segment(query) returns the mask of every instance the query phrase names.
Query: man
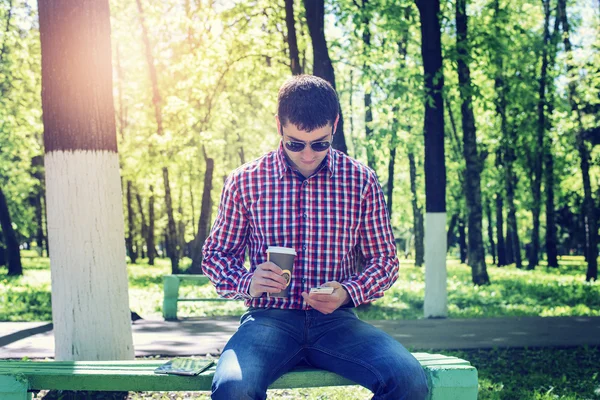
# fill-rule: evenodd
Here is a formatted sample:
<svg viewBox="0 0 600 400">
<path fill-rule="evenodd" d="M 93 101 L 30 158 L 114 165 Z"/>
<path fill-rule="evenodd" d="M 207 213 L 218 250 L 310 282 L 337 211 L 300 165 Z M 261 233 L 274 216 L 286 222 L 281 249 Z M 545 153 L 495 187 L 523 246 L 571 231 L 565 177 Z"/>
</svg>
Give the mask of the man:
<svg viewBox="0 0 600 400">
<path fill-rule="evenodd" d="M 227 344 L 219 360 L 213 382 L 212 399 L 265 399 L 268 385 L 300 363 L 335 372 L 371 390 L 375 399 L 425 399 L 428 390 L 423 370 L 417 360 L 399 343 L 385 333 L 358 319 L 351 308 L 381 297 L 397 278 L 398 266 L 395 245 L 382 190 L 373 171 L 357 161 L 331 148 L 339 117 L 339 104 L 336 92 L 328 82 L 313 76 L 304 75 L 291 78 L 279 90 L 277 123 L 281 141 L 278 149 L 235 170 L 225 183 L 216 220 L 203 249 L 203 269 L 221 296 L 228 298 L 244 298 L 249 310 L 242 316 L 240 327 Z M 288 297 L 269 296 L 287 287 L 280 267 L 266 260 L 268 246 L 292 247 L 296 253 Z M 310 289 L 321 286 L 334 287 L 333 294 L 309 294 Z M 249 253 L 250 271 L 243 266 L 247 248 Z M 364 269 L 358 271 L 359 260 L 364 260 Z"/>
</svg>

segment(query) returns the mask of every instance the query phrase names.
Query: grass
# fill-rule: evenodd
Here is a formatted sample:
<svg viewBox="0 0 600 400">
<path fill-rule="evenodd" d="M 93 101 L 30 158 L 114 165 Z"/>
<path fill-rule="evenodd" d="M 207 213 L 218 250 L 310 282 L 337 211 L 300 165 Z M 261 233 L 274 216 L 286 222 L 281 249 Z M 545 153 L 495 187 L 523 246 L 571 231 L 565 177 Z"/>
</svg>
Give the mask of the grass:
<svg viewBox="0 0 600 400">
<path fill-rule="evenodd" d="M 533 271 L 521 270 L 511 267 L 498 268 L 488 264 L 491 284 L 486 286 L 472 286 L 470 268 L 454 260 L 448 260 L 448 318 L 475 318 L 537 316 L 600 316 L 600 284 L 585 282 L 585 266 L 581 258 L 567 257 L 561 260 L 559 268 L 551 269 L 542 266 Z M 24 252 L 23 262 L 25 272 L 22 277 L 6 277 L 6 268 L 0 268 L 0 321 L 51 321 L 50 274 L 48 259 L 36 257 L 34 252 Z M 360 317 L 368 320 L 387 319 L 422 319 L 424 291 L 424 268 L 415 268 L 411 261 L 402 260 L 399 278 L 393 287 L 370 307 L 359 311 Z M 144 318 L 162 318 L 162 276 L 170 273 L 169 260 L 159 259 L 153 267 L 145 263 L 128 264 L 130 307 Z M 203 303 L 194 302 L 179 304 L 179 316 L 198 316 L 241 315 L 244 309 L 242 302 L 215 302 Z M 218 297 L 211 284 L 199 284 L 183 281 L 179 293 L 184 297 Z M 189 266 L 190 260 L 183 260 L 183 267 Z"/>
<path fill-rule="evenodd" d="M 487 264 L 492 284 L 476 288 L 471 283 L 471 270 L 455 260 L 448 260 L 448 313 L 450 318 L 484 318 L 522 316 L 600 316 L 600 284 L 584 282 L 585 265 L 580 257 L 562 257 L 558 269 L 549 269 L 543 265 L 532 271 L 518 270 L 512 266 L 500 268 Z M 568 400 L 600 399 L 600 348 L 588 347 L 578 347 L 566 349 L 503 349 L 436 352 L 469 360 L 479 371 L 480 399 Z M 48 258 L 38 258 L 34 252 L 23 252 L 24 273 L 23 277 L 6 277 L 6 268 L 0 268 L 0 321 L 51 321 L 50 275 Z M 359 313 L 362 319 L 417 319 L 422 317 L 424 289 L 424 269 L 415 267 L 410 261 L 402 260 L 399 279 L 384 297 Z M 146 264 L 128 265 L 131 309 L 146 318 L 161 318 L 162 296 L 162 276 L 171 272 L 168 260 L 157 260 L 155 267 Z M 350 400 L 371 398 L 370 393 L 364 388 L 354 386 L 342 388 L 324 388 L 269 391 L 270 398 L 283 399 L 337 399 Z M 240 315 L 244 309 L 242 302 L 208 303 L 180 303 L 180 316 L 195 316 Z M 129 399 L 209 399 L 207 393 L 130 393 Z M 217 297 L 211 284 L 199 285 L 183 281 L 180 291 L 181 295 L 191 297 Z M 189 260 L 184 260 L 183 266 L 189 265 Z"/>
</svg>

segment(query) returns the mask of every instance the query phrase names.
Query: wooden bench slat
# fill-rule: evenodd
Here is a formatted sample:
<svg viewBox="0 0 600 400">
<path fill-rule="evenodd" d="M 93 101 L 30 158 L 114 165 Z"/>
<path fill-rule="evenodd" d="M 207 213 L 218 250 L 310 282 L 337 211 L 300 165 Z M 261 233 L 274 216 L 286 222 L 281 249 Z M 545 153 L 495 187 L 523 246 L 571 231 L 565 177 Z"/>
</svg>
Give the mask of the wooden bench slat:
<svg viewBox="0 0 600 400">
<path fill-rule="evenodd" d="M 0 370 L 5 369 L 9 369 L 22 367 L 27 368 L 33 367 L 40 368 L 48 367 L 50 369 L 63 366 L 70 368 L 83 368 L 87 367 L 104 368 L 118 367 L 129 368 L 136 368 L 149 369 L 158 367 L 167 361 L 166 359 L 139 359 L 135 360 L 96 361 L 54 361 L 50 360 L 46 361 L 42 360 L 38 361 L 2 360 L 0 360 Z M 462 364 L 471 365 L 468 361 L 452 356 L 448 356 L 439 354 L 419 353 L 412 353 L 421 364 L 439 361 L 440 363 L 455 362 Z"/>
<path fill-rule="evenodd" d="M 157 359 L 145 360 L 106 361 L 22 361 L 0 360 L 0 398 L 26 400 L 26 394 L 19 394 L 24 381 L 28 390 L 53 390 L 136 391 L 210 391 L 215 366 L 196 377 L 188 377 L 154 374 L 154 369 L 166 361 Z M 431 389 L 431 400 L 475 400 L 477 396 L 477 371 L 469 362 L 458 358 L 435 354 L 413 353 L 423 366 Z M 302 367 L 293 370 L 280 378 L 269 387 L 273 389 L 322 387 L 329 386 L 357 385 L 357 384 L 331 372 L 317 369 Z"/>
</svg>

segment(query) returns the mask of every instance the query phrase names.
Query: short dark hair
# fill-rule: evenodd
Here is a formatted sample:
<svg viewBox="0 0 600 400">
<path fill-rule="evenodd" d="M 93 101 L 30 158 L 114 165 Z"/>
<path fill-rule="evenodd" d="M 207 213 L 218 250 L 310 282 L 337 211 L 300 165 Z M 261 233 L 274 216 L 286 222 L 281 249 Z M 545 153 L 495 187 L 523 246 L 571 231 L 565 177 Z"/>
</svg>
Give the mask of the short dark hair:
<svg viewBox="0 0 600 400">
<path fill-rule="evenodd" d="M 301 130 L 309 132 L 325 126 L 330 123 L 332 126 L 339 113 L 339 102 L 337 94 L 335 90 L 330 83 L 323 79 L 312 75 L 298 75 L 289 79 L 281 86 L 278 96 L 278 116 L 281 124 L 285 126 L 289 122 Z"/>
</svg>

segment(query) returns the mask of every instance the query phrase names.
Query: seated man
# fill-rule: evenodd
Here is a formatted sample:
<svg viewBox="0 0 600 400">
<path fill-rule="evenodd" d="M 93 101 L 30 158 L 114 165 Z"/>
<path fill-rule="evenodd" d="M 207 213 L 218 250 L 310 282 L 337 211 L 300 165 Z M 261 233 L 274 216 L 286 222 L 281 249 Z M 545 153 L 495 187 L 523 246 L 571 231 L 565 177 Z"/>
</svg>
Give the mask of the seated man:
<svg viewBox="0 0 600 400">
<path fill-rule="evenodd" d="M 375 399 L 425 399 L 428 391 L 425 375 L 419 362 L 399 343 L 384 332 L 358 319 L 352 308 L 381 297 L 397 278 L 399 264 L 383 193 L 374 172 L 364 165 L 331 147 L 339 118 L 339 103 L 336 92 L 328 82 L 313 76 L 304 75 L 291 78 L 279 89 L 277 129 L 281 139 L 278 149 L 238 168 L 226 179 L 216 220 L 203 249 L 203 269 L 221 296 L 228 298 L 244 298 L 249 310 L 242 316 L 240 326 L 224 349 L 218 363 L 212 386 L 212 399 L 265 399 L 268 385 L 300 363 L 337 373 L 371 390 Z M 280 267 L 266 258 L 268 246 L 288 247 L 296 251 L 289 287 Z M 332 294 L 309 293 L 312 287 L 332 286 Z M 247 248 L 251 266 L 249 272 L 243 265 Z M 289 294 L 283 298 L 274 296 L 287 287 Z M 364 268 L 357 270 L 358 260 L 364 260 Z"/>
</svg>

